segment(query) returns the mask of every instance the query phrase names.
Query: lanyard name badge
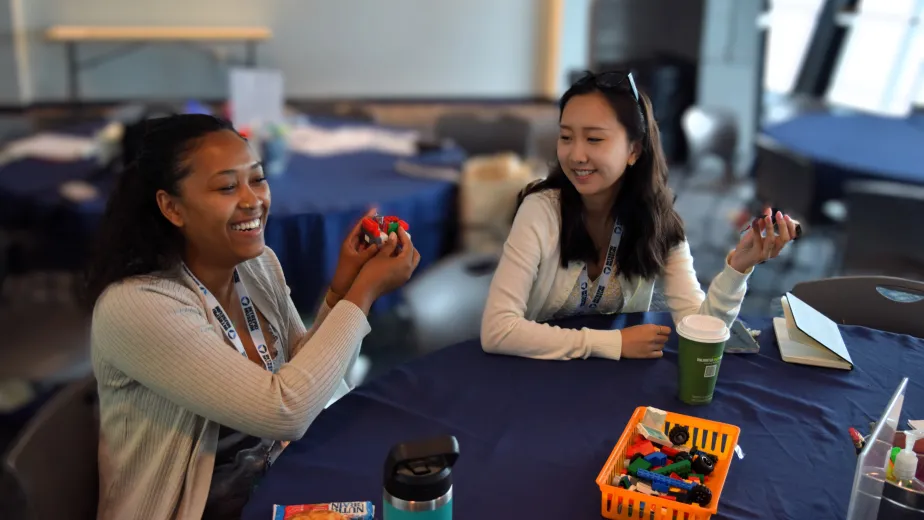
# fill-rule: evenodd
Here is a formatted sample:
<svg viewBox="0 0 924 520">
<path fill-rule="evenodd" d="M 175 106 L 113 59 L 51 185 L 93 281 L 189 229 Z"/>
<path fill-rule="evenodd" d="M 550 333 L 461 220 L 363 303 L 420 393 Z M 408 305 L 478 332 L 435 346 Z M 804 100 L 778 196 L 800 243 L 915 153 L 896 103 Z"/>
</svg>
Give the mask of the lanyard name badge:
<svg viewBox="0 0 924 520">
<path fill-rule="evenodd" d="M 246 288 L 242 282 L 236 269 L 233 276 L 235 286 L 253 343 L 266 369 L 271 372 L 275 372 L 275 363 L 271 356 L 257 316 L 256 310 Z M 194 275 L 187 266 L 183 265 L 184 270 L 192 279 L 206 298 L 206 302 L 212 313 L 218 321 L 226 336 L 240 353 L 246 358 L 247 354 L 242 342 L 231 320 L 215 297 Z"/>
<path fill-rule="evenodd" d="M 603 296 L 616 261 L 616 254 L 623 232 L 623 228 L 617 219 L 614 227 L 603 269 L 597 281 L 597 288 L 588 306 L 588 297 L 589 283 L 588 270 L 586 262 L 580 274 L 579 280 L 581 292 L 580 307 L 587 307 L 591 309 L 597 308 Z"/>
</svg>

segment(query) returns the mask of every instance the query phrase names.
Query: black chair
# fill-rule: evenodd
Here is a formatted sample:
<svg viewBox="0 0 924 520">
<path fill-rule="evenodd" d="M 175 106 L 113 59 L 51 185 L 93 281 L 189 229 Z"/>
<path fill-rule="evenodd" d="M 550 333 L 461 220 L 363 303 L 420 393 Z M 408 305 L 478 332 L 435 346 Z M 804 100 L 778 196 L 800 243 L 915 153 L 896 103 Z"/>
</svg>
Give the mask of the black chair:
<svg viewBox="0 0 924 520">
<path fill-rule="evenodd" d="M 793 267 L 796 250 L 808 240 L 819 239 L 828 241 L 831 245 L 834 253 L 827 270 L 831 274 L 839 268 L 841 261 L 838 255 L 843 243 L 843 225 L 846 217 L 841 205 L 836 202 L 830 203 L 820 210 L 814 206 L 816 175 L 811 160 L 788 149 L 764 134 L 757 137 L 757 152 L 753 173 L 756 187 L 755 200 L 755 212 L 759 207 L 769 206 L 785 212 L 800 222 L 803 230 L 803 238 L 793 244 L 793 251 L 783 264 L 784 271 Z"/>
<path fill-rule="evenodd" d="M 924 187 L 881 181 L 852 181 L 846 185 L 848 216 L 846 227 L 846 243 L 843 258 L 843 271 L 848 274 L 876 274 L 924 280 L 924 228 L 920 224 L 924 217 Z"/>
<path fill-rule="evenodd" d="M 924 338 L 924 283 L 900 278 L 876 276 L 864 277 L 840 277 L 799 283 L 791 291 L 795 296 L 839 324 L 861 326 Z"/>
<path fill-rule="evenodd" d="M 76 520 L 90 520 L 96 518 L 98 498 L 98 449 L 99 421 L 97 411 L 97 387 L 95 379 L 90 377 L 65 387 L 44 404 L 26 426 L 4 457 L 5 471 L 12 476 L 25 500 L 28 517 L 33 520 L 54 520 L 64 518 Z"/>
<path fill-rule="evenodd" d="M 531 128 L 529 121 L 514 115 L 504 114 L 497 118 L 482 117 L 476 114 L 460 113 L 450 113 L 439 117 L 435 126 L 435 134 L 438 140 L 452 140 L 470 156 L 487 155 L 504 152 L 512 152 L 521 157 L 526 157 L 529 151 Z"/>
</svg>

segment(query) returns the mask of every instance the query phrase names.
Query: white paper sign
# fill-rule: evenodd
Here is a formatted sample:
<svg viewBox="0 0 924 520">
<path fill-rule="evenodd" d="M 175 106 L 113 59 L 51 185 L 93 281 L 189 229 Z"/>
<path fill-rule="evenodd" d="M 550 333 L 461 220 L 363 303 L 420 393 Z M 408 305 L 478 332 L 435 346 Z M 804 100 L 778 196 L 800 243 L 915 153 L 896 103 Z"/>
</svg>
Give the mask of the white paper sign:
<svg viewBox="0 0 924 520">
<path fill-rule="evenodd" d="M 232 122 L 236 129 L 253 128 L 268 124 L 284 124 L 284 106 L 285 102 L 284 79 L 282 71 L 270 69 L 232 68 L 229 73 L 229 94 Z"/>
</svg>

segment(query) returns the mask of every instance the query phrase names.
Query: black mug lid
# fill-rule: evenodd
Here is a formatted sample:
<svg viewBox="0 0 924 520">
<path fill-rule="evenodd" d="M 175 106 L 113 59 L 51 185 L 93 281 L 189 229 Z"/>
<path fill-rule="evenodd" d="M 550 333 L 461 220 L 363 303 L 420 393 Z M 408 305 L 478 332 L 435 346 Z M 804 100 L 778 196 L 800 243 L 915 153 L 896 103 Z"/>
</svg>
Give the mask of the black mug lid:
<svg viewBox="0 0 924 520">
<path fill-rule="evenodd" d="M 407 501 L 424 501 L 435 500 L 448 492 L 452 485 L 452 467 L 459 456 L 459 446 L 456 437 L 447 435 L 429 439 L 398 444 L 392 448 L 385 462 L 384 471 L 384 488 L 392 497 Z"/>
</svg>

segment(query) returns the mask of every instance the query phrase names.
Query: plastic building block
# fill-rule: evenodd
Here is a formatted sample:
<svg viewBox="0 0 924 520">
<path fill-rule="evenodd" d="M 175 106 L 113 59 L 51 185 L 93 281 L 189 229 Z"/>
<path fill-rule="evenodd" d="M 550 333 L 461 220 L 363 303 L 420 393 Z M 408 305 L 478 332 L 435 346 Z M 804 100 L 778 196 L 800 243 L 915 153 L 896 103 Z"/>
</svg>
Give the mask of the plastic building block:
<svg viewBox="0 0 924 520">
<path fill-rule="evenodd" d="M 629 488 L 632 484 L 628 476 L 622 476 L 622 478 L 620 478 L 618 483 L 619 487 L 621 487 L 625 489 L 629 489 Z"/>
<path fill-rule="evenodd" d="M 660 482 L 667 484 L 668 486 L 675 487 L 688 491 L 694 487 L 694 484 L 680 480 L 675 479 L 649 471 L 640 469 L 637 472 L 638 478 L 649 481 L 653 483 Z"/>
<path fill-rule="evenodd" d="M 684 425 L 674 425 L 669 432 L 668 436 L 671 442 L 675 445 L 682 445 L 686 444 L 689 440 L 690 435 L 689 432 L 689 427 Z"/>
<path fill-rule="evenodd" d="M 720 458 L 716 455 L 708 452 L 694 446 L 689 452 L 691 456 L 699 454 L 710 457 L 713 462 L 717 461 Z"/>
<path fill-rule="evenodd" d="M 661 431 L 650 427 L 644 424 L 639 423 L 636 428 L 638 433 L 647 440 L 657 444 L 666 446 L 671 444 L 670 439 Z"/>
<path fill-rule="evenodd" d="M 637 472 L 641 470 L 647 470 L 651 468 L 651 464 L 643 458 L 639 458 L 631 463 L 628 469 L 628 474 L 633 476 L 637 476 Z"/>
<path fill-rule="evenodd" d="M 692 461 L 692 456 L 687 452 L 682 451 L 678 451 L 676 455 L 673 458 L 675 462 L 686 461 Z"/>
<path fill-rule="evenodd" d="M 708 455 L 698 453 L 693 458 L 691 465 L 692 470 L 699 474 L 707 475 L 713 472 L 715 463 L 712 458 Z"/>
<path fill-rule="evenodd" d="M 697 478 L 702 484 L 704 481 L 704 475 L 695 473 L 692 473 L 687 477 L 692 478 Z"/>
<path fill-rule="evenodd" d="M 667 465 L 667 455 L 661 452 L 654 452 L 644 457 L 646 461 L 650 462 L 654 466 L 663 466 Z"/>
<path fill-rule="evenodd" d="M 381 245 L 388 240 L 388 235 L 382 231 L 378 221 L 371 217 L 367 217 L 362 220 L 361 225 L 362 228 L 364 241 L 368 244 Z"/>
<path fill-rule="evenodd" d="M 656 450 L 652 444 L 646 440 L 643 440 L 629 447 L 627 451 L 627 458 L 628 456 L 631 460 L 635 454 L 640 453 L 644 456 L 646 456 L 656 451 Z"/>
<path fill-rule="evenodd" d="M 663 482 L 653 482 L 651 486 L 652 489 L 660 493 L 667 493 L 671 487 L 667 483 Z"/>
<path fill-rule="evenodd" d="M 710 489 L 703 485 L 696 485 L 691 489 L 687 493 L 689 499 L 703 507 L 707 506 L 712 501 L 712 493 Z"/>
<path fill-rule="evenodd" d="M 658 496 L 659 494 L 652 486 L 647 483 L 643 482 L 638 482 L 635 487 L 636 487 L 635 491 L 651 496 Z"/>
<path fill-rule="evenodd" d="M 652 407 L 647 407 L 645 414 L 640 424 L 642 424 L 660 432 L 664 431 L 667 414 L 665 411 Z"/>
<path fill-rule="evenodd" d="M 680 450 L 669 446 L 662 446 L 660 451 L 672 459 L 676 457 L 680 453 L 685 453 Z"/>
<path fill-rule="evenodd" d="M 375 244 L 380 246 L 388 241 L 388 237 L 391 232 L 396 232 L 399 227 L 406 231 L 410 228 L 406 222 L 394 216 L 385 216 L 377 215 L 373 217 L 366 217 L 362 220 L 361 225 L 364 241 L 368 244 Z"/>
<path fill-rule="evenodd" d="M 679 479 L 683 479 L 681 476 L 676 473 L 672 472 L 669 476 L 671 477 L 669 478 Z"/>
<path fill-rule="evenodd" d="M 681 461 L 661 468 L 655 471 L 652 471 L 652 473 L 656 473 L 660 475 L 670 475 L 670 473 L 676 473 L 680 475 L 688 475 L 691 471 L 691 463 L 688 461 Z"/>
</svg>

